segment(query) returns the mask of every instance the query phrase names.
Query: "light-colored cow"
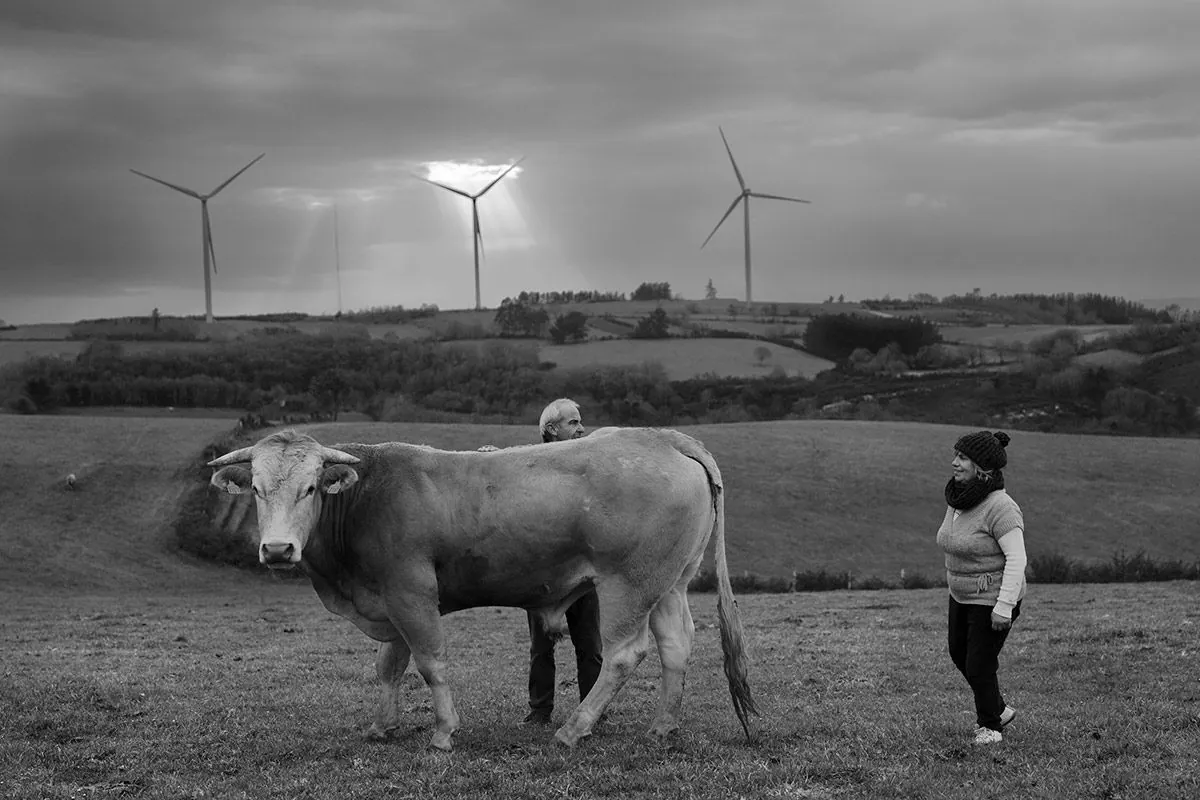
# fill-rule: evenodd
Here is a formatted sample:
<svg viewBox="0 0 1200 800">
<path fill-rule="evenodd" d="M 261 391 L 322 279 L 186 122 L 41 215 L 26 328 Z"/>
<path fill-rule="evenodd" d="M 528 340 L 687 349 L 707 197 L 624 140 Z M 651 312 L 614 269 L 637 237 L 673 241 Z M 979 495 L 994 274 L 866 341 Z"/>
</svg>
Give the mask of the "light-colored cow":
<svg viewBox="0 0 1200 800">
<path fill-rule="evenodd" d="M 749 715 L 756 712 L 748 682 L 743 630 L 727 573 L 722 477 L 713 458 L 700 442 L 675 430 L 605 429 L 585 439 L 483 452 L 450 452 L 401 443 L 324 445 L 304 434 L 286 430 L 215 460 L 212 484 L 231 493 L 253 492 L 257 503 L 260 561 L 272 568 L 301 568 L 327 608 L 384 644 L 376 662 L 384 692 L 369 735 L 381 736 L 398 725 L 402 677 L 411 656 L 432 692 L 435 721 L 432 746 L 448 750 L 459 720 L 446 679 L 447 647 L 440 615 L 474 606 L 515 606 L 542 612 L 548 630 L 563 633 L 566 609 L 593 585 L 599 594 L 604 664 L 596 685 L 555 734 L 557 740 L 572 747 L 585 736 L 648 651 L 648 629 L 654 633 L 662 665 L 660 703 L 650 731 L 662 737 L 677 728 L 694 631 L 686 587 L 700 567 L 709 538 L 715 535 L 719 621 L 726 673 L 734 708 L 747 736 L 752 737 Z"/>
</svg>

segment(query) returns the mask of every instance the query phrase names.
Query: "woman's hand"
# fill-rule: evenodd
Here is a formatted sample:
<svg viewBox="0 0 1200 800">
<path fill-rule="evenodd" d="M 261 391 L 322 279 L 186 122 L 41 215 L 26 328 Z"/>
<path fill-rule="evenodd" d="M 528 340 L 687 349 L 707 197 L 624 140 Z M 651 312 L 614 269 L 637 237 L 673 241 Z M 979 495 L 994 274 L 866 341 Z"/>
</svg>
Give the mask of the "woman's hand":
<svg viewBox="0 0 1200 800">
<path fill-rule="evenodd" d="M 1002 617 L 994 611 L 991 614 L 991 626 L 994 631 L 1001 631 L 1011 629 L 1012 622 L 1010 618 Z"/>
</svg>

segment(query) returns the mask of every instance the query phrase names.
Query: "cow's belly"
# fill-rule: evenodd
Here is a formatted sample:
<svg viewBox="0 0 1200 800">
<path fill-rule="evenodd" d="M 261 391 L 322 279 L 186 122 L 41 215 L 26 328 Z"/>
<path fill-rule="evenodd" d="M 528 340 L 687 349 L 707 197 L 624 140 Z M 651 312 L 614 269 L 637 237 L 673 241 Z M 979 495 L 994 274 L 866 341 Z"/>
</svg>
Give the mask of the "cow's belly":
<svg viewBox="0 0 1200 800">
<path fill-rule="evenodd" d="M 500 569 L 493 566 L 484 570 L 478 562 L 464 569 L 462 564 L 439 571 L 439 605 L 443 614 L 468 608 L 487 606 L 505 606 L 531 609 L 563 604 L 566 599 L 580 596 L 594 585 L 595 572 L 585 560 L 578 559 L 550 567 L 527 565 L 523 568 Z"/>
</svg>

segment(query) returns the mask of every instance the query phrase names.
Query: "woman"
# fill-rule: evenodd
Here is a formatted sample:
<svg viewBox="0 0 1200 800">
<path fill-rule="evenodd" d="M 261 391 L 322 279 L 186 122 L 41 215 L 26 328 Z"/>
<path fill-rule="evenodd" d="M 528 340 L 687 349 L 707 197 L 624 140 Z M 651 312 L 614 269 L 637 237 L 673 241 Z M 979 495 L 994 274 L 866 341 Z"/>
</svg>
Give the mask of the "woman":
<svg viewBox="0 0 1200 800">
<path fill-rule="evenodd" d="M 1016 711 L 1005 704 L 997 682 L 998 657 L 1013 623 L 1018 619 L 1026 589 L 1025 570 L 1027 559 L 1023 535 L 1023 516 L 1018 504 L 1005 492 L 1002 468 L 1006 467 L 1009 436 L 1002 432 L 979 431 L 959 438 L 952 463 L 953 475 L 945 487 L 946 513 L 936 539 L 944 552 L 949 590 L 948 645 L 951 659 L 973 689 L 977 721 L 974 744 L 984 745 L 1002 742 L 1002 729 L 1014 719 Z"/>
</svg>

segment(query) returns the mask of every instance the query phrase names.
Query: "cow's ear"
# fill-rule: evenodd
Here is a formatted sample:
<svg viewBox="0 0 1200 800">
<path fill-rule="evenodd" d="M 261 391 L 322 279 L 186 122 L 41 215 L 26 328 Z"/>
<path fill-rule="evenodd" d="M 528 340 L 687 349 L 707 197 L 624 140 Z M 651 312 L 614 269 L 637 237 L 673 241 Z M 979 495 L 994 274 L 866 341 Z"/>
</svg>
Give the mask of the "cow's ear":
<svg viewBox="0 0 1200 800">
<path fill-rule="evenodd" d="M 212 476 L 210 480 L 211 485 L 231 494 L 240 494 L 250 491 L 252 486 L 252 476 L 250 470 L 238 465 L 230 465 L 217 470 Z"/>
<path fill-rule="evenodd" d="M 330 494 L 336 494 L 354 485 L 359 479 L 358 473 L 352 468 L 346 465 L 336 464 L 325 468 L 321 476 L 320 483 L 321 491 Z"/>
</svg>

